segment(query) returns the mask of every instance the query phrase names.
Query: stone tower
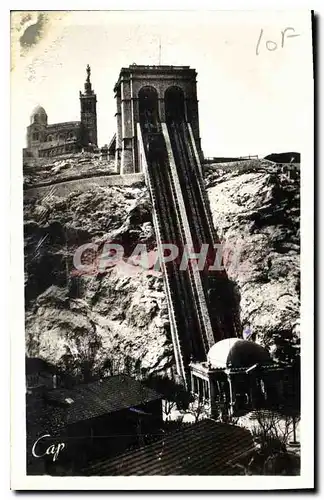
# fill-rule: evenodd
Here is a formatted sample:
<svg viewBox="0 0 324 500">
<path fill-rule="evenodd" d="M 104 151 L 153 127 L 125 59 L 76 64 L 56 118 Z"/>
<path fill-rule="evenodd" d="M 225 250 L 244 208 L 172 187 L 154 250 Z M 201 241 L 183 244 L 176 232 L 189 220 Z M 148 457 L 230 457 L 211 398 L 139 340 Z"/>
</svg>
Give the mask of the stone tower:
<svg viewBox="0 0 324 500">
<path fill-rule="evenodd" d="M 87 73 L 86 80 L 84 86 L 84 92 L 80 92 L 81 123 L 81 141 L 83 146 L 87 147 L 88 145 L 92 145 L 97 146 L 97 118 L 96 105 L 97 99 L 96 95 L 92 89 L 90 78 L 91 70 L 88 64 L 86 69 Z"/>
<path fill-rule="evenodd" d="M 188 66 L 149 66 L 132 64 L 127 68 L 122 68 L 117 82 L 114 89 L 117 107 L 116 114 L 117 121 L 116 144 L 116 171 L 122 174 L 132 173 L 140 171 L 137 148 L 137 125 L 140 121 L 142 113 L 149 112 L 157 123 L 166 122 L 175 113 L 182 113 L 191 125 L 198 153 L 202 158 L 199 128 L 198 106 L 196 84 L 196 71 Z"/>
<path fill-rule="evenodd" d="M 39 145 L 45 140 L 46 130 L 48 123 L 48 118 L 46 112 L 44 108 L 38 105 L 33 111 L 30 117 L 30 124 L 27 128 L 27 147 L 31 154 L 37 157 L 38 153 Z"/>
</svg>

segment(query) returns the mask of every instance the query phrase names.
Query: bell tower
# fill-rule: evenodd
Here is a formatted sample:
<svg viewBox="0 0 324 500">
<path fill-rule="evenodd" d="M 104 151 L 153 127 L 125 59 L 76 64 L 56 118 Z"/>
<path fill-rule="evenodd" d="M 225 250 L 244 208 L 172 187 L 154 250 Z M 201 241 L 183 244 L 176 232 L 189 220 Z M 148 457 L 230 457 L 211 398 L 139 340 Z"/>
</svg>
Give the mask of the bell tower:
<svg viewBox="0 0 324 500">
<path fill-rule="evenodd" d="M 82 145 L 86 147 L 93 146 L 97 146 L 97 116 L 96 107 L 97 99 L 96 95 L 92 89 L 90 78 L 91 70 L 88 64 L 86 69 L 87 75 L 86 80 L 84 86 L 84 90 L 83 94 L 80 90 L 80 100 L 82 140 Z"/>
</svg>

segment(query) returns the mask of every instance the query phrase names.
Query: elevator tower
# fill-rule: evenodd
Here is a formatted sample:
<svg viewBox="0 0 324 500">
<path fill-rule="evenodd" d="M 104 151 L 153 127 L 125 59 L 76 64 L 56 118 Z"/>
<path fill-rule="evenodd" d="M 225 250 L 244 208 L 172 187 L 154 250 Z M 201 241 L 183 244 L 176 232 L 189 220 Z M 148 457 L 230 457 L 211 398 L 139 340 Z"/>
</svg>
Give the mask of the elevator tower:
<svg viewBox="0 0 324 500">
<path fill-rule="evenodd" d="M 197 72 L 188 66 L 150 66 L 133 64 L 126 68 L 122 68 L 117 82 L 114 89 L 117 107 L 116 112 L 117 125 L 115 163 L 117 172 L 121 174 L 140 172 L 137 148 L 138 141 L 137 134 L 137 123 L 144 121 L 154 132 L 159 123 L 167 121 L 181 115 L 184 121 L 191 124 L 192 130 L 198 153 L 202 159 L 199 128 L 198 105 L 196 83 Z"/>
</svg>

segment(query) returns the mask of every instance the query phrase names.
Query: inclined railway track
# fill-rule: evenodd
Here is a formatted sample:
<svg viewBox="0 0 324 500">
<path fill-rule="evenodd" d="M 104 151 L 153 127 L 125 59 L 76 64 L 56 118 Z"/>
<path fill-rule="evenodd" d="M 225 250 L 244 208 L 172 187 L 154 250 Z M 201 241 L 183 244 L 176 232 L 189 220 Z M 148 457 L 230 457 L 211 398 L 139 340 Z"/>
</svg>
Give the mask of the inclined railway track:
<svg viewBox="0 0 324 500">
<path fill-rule="evenodd" d="M 208 265 L 213 264 L 214 246 L 217 241 L 200 168 L 192 140 L 192 133 L 187 123 L 161 124 L 161 132 L 148 133 L 138 126 L 139 149 L 144 155 L 143 167 L 153 204 L 153 217 L 159 252 L 163 252 L 163 243 L 173 243 L 179 248 L 179 259 L 161 263 L 166 286 L 171 327 L 177 370 L 184 383 L 188 384 L 188 367 L 191 357 L 197 360 L 205 360 L 208 351 L 218 337 L 222 338 L 224 333 L 218 317 L 210 310 L 208 293 L 210 285 L 210 274 L 207 269 L 199 270 L 190 264 L 183 270 L 179 270 L 183 250 L 188 245 L 193 247 L 192 251 L 199 252 L 202 244 L 209 244 Z"/>
</svg>

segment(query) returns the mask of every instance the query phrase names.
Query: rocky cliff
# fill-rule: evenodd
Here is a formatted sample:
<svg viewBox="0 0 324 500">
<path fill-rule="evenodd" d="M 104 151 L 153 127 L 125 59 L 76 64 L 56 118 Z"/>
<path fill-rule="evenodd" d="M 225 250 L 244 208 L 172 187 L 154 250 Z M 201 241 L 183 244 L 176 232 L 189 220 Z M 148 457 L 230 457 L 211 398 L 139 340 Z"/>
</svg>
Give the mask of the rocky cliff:
<svg viewBox="0 0 324 500">
<path fill-rule="evenodd" d="M 99 154 L 95 154 L 87 152 L 81 152 L 79 153 L 67 154 L 53 158 L 25 158 L 23 163 L 24 183 L 24 188 L 34 187 L 38 185 L 49 185 L 55 183 L 92 176 L 106 175 L 115 173 L 115 169 L 114 160 L 102 159 Z"/>
<path fill-rule="evenodd" d="M 128 263 L 128 258 L 138 243 L 142 243 L 154 251 L 155 239 L 151 221 L 151 207 L 146 188 L 142 185 L 129 188 L 110 187 L 93 190 L 86 193 L 73 192 L 69 196 L 57 198 L 53 196 L 25 201 L 25 243 L 26 331 L 27 353 L 31 356 L 39 356 L 54 363 L 63 369 L 86 378 L 93 372 L 102 374 L 115 373 L 120 370 L 168 373 L 173 365 L 172 344 L 170 340 L 168 316 L 161 273 L 151 273 L 134 264 Z M 117 242 L 125 247 L 124 260 L 118 265 L 109 267 L 102 271 L 96 268 L 79 275 L 73 264 L 73 255 L 81 245 L 92 243 L 98 246 L 97 254 L 100 258 L 105 241 Z"/>
<path fill-rule="evenodd" d="M 154 254 L 156 244 L 152 223 L 150 199 L 143 183 L 129 187 L 99 187 L 84 193 L 76 190 L 67 196 L 26 199 L 24 207 L 25 247 L 26 348 L 27 355 L 43 358 L 86 381 L 94 374 L 106 375 L 124 370 L 132 374 L 143 375 L 151 373 L 172 375 L 174 368 L 173 353 L 167 309 L 161 273 L 143 268 L 129 258 L 138 243 L 143 243 Z M 267 162 L 249 163 L 244 168 L 234 165 L 232 169 L 210 166 L 206 172 L 206 179 L 211 206 L 217 231 L 224 241 L 224 261 L 230 278 L 237 283 L 240 294 L 240 311 L 245 333 L 273 348 L 276 338 L 298 338 L 299 304 L 299 191 L 298 168 L 292 174 Z M 104 269 L 97 265 L 107 240 L 122 244 L 126 248 L 123 260 Z M 86 253 L 87 271 L 77 271 L 72 259 L 80 245 L 93 243 L 95 250 Z"/>
<path fill-rule="evenodd" d="M 299 258 L 300 244 L 300 191 L 300 172 L 298 164 L 276 165 L 267 161 L 251 161 L 224 167 L 208 168 L 206 172 L 206 180 L 215 227 L 223 243 L 224 262 L 229 278 L 236 282 L 240 293 L 240 311 L 243 334 L 270 348 L 274 355 L 283 360 L 293 356 L 293 346 L 298 352 L 299 336 L 300 280 Z"/>
</svg>

